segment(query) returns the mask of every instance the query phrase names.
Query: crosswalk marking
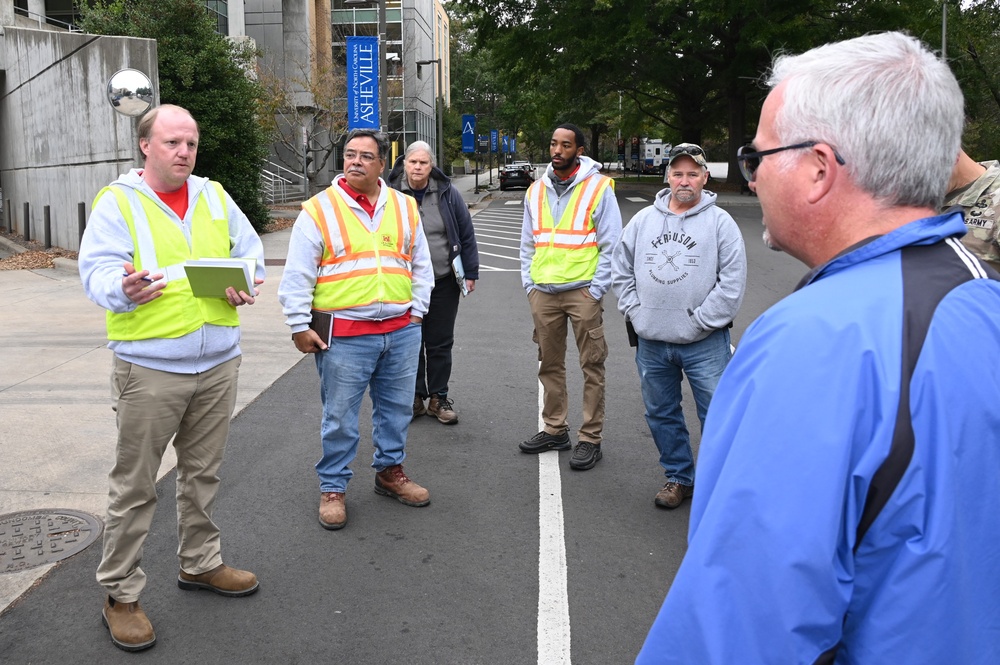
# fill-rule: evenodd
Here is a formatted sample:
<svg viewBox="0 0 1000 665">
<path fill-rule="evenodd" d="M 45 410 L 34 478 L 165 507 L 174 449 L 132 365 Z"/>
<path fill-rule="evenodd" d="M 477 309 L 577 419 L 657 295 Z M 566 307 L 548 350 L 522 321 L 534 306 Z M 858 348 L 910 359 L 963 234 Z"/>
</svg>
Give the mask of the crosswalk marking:
<svg viewBox="0 0 1000 665">
<path fill-rule="evenodd" d="M 503 206 L 494 206 L 480 211 L 472 217 L 479 249 L 481 271 L 502 272 L 520 272 L 520 257 L 519 253 L 521 232 L 523 203 L 519 200 L 511 201 L 503 201 Z M 494 251 L 484 251 L 485 247 Z"/>
<path fill-rule="evenodd" d="M 639 203 L 644 203 L 649 201 L 649 199 L 642 197 L 624 197 L 629 201 Z"/>
</svg>

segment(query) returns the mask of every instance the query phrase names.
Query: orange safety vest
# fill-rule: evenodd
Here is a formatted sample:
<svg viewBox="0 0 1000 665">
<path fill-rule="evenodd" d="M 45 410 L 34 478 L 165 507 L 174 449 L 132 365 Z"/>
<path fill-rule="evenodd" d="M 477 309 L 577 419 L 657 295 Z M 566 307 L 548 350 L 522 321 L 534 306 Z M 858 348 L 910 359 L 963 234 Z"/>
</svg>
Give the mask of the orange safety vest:
<svg viewBox="0 0 1000 665">
<path fill-rule="evenodd" d="M 553 219 L 548 202 L 548 193 L 543 181 L 539 180 L 531 185 L 526 195 L 529 214 L 533 212 L 533 230 L 535 250 L 530 270 L 532 280 L 539 284 L 551 284 L 570 283 L 591 280 L 595 274 L 599 256 L 596 228 L 593 219 L 593 213 L 608 187 L 614 187 L 612 178 L 593 173 L 575 186 L 558 223 Z"/>
<path fill-rule="evenodd" d="M 304 203 L 303 207 L 312 218 L 323 236 L 325 248 L 319 267 L 317 281 L 313 296 L 313 308 L 323 310 L 342 310 L 368 305 L 376 302 L 402 304 L 412 301 L 412 250 L 419 218 L 416 200 L 393 189 L 387 189 L 387 201 L 377 230 L 370 231 L 332 184 L 323 192 Z"/>
</svg>

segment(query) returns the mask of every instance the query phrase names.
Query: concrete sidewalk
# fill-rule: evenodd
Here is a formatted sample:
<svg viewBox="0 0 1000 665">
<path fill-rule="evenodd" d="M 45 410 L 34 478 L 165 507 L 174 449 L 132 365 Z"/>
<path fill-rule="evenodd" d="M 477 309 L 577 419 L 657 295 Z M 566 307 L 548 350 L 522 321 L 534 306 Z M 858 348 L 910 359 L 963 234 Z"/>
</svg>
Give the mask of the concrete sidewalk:
<svg viewBox="0 0 1000 665">
<path fill-rule="evenodd" d="M 112 467 L 117 433 L 110 398 L 111 353 L 106 347 L 105 312 L 84 296 L 75 261 L 59 258 L 52 269 L 0 271 L 0 290 L 4 294 L 0 312 L 0 516 L 18 512 L 76 510 L 104 519 L 107 502 L 107 474 Z M 268 276 L 254 305 L 240 308 L 243 358 L 240 371 L 236 414 L 251 405 L 252 401 L 304 357 L 293 346 L 276 295 L 287 251 L 291 228 L 262 235 Z M 5 608 L 53 568 L 55 563 L 12 573 L 0 573 L 0 608 Z M 475 175 L 456 177 L 453 182 L 471 206 L 490 196 L 485 190 L 474 194 Z M 161 477 L 173 468 L 176 461 L 170 446 L 157 476 Z M 22 252 L 23 248 L 0 237 L 5 253 Z M 296 212 L 281 212 L 277 216 L 296 216 Z M 100 547 L 100 540 L 89 547 Z"/>
</svg>

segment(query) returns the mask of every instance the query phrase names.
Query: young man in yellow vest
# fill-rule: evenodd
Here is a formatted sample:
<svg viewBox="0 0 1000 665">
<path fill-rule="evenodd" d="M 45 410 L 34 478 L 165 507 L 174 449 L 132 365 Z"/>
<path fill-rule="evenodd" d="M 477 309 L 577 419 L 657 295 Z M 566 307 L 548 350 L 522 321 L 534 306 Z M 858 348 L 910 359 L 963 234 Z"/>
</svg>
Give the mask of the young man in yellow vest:
<svg viewBox="0 0 1000 665">
<path fill-rule="evenodd" d="M 532 184 L 526 193 L 520 251 L 522 284 L 526 290 L 532 314 L 540 361 L 538 376 L 543 386 L 543 430 L 518 446 L 523 453 L 539 453 L 550 450 L 568 450 L 571 446 L 568 433 L 565 359 L 568 318 L 572 325 L 584 378 L 583 421 L 578 431 L 579 442 L 570 460 L 571 469 L 590 470 L 602 458 L 601 446 L 605 404 L 605 366 L 607 347 L 604 337 L 601 300 L 611 286 L 611 255 L 623 227 L 612 180 L 600 174 L 600 165 L 584 155 L 586 141 L 579 127 L 566 123 L 555 129 L 550 144 L 551 163 L 542 178 Z"/>
<path fill-rule="evenodd" d="M 112 387 L 119 434 L 114 466 L 109 475 L 110 490 L 102 560 L 96 578 L 108 593 L 102 616 L 115 645 L 127 651 L 143 650 L 156 644 L 154 629 L 137 601 L 147 579 L 139 565 L 156 503 L 155 477 L 170 439 L 177 454 L 177 495 L 180 571 L 177 585 L 184 590 L 209 590 L 228 597 L 253 594 L 259 586 L 255 575 L 222 564 L 219 529 L 210 518 L 237 391 L 237 375 L 241 356 L 238 305 L 253 304 L 256 295 L 228 288 L 224 298 L 195 298 L 182 268 L 187 259 L 233 256 L 256 259 L 256 284 L 264 283 L 263 245 L 248 220 L 219 184 L 193 175 L 199 136 L 198 124 L 186 109 L 164 104 L 145 115 L 137 127 L 145 168 L 128 172 L 98 194 L 79 252 L 79 268 L 86 295 L 107 311 L 109 347 L 114 353 Z"/>
<path fill-rule="evenodd" d="M 319 524 L 329 530 L 341 529 L 347 522 L 345 494 L 359 440 L 359 412 L 366 388 L 371 386 L 375 481 L 375 491 L 410 506 L 427 506 L 431 499 L 428 491 L 409 479 L 402 468 L 412 407 L 421 336 L 422 317 L 426 314 L 434 281 L 430 255 L 414 199 L 392 189 L 381 179 L 389 144 L 384 133 L 357 128 L 348 134 L 344 150 L 344 170 L 325 191 L 305 202 L 292 231 L 284 273 L 278 292 L 296 348 L 304 353 L 314 353 L 322 387 L 323 417 L 321 432 L 323 454 L 316 467 L 320 483 Z M 315 309 L 317 320 L 332 315 L 332 336 L 321 336 L 309 326 Z"/>
</svg>

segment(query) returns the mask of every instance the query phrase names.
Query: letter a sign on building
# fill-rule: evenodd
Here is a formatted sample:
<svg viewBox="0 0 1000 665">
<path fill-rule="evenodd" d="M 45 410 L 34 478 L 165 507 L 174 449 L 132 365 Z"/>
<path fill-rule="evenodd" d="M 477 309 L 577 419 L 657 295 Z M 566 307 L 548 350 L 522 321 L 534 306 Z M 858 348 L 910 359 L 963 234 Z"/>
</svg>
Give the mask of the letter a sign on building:
<svg viewBox="0 0 1000 665">
<path fill-rule="evenodd" d="M 380 129 L 379 114 L 379 52 L 378 37 L 347 36 L 347 83 L 348 129 L 364 128 L 369 129 Z"/>
</svg>

